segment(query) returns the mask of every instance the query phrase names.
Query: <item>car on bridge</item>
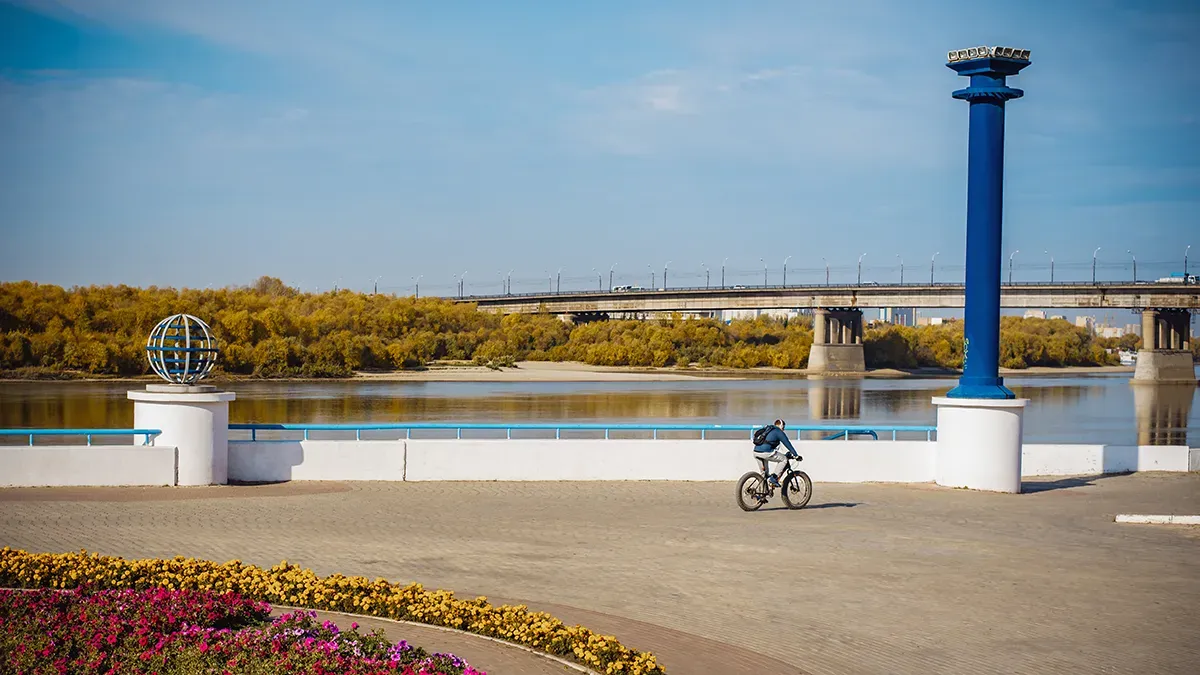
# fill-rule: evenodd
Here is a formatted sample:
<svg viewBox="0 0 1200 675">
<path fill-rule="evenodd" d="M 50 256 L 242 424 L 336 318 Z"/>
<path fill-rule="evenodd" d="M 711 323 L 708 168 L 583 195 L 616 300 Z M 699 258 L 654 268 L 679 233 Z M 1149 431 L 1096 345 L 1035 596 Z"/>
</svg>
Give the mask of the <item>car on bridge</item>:
<svg viewBox="0 0 1200 675">
<path fill-rule="evenodd" d="M 635 285 L 620 285 L 611 287 L 612 292 L 633 292 L 645 290 L 643 287 Z"/>
</svg>

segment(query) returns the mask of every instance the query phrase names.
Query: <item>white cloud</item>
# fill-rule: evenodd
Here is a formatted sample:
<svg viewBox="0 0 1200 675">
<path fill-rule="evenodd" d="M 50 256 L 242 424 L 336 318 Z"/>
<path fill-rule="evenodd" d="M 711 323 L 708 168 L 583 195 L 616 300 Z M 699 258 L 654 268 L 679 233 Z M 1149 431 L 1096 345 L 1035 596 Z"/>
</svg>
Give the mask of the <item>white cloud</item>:
<svg viewBox="0 0 1200 675">
<path fill-rule="evenodd" d="M 629 81 L 591 88 L 580 93 L 575 115 L 567 123 L 569 137 L 594 150 L 619 154 L 686 157 L 727 156 L 790 163 L 832 162 L 838 164 L 872 162 L 928 166 L 940 164 L 947 134 L 939 124 L 960 111 L 944 104 L 945 93 L 894 95 L 895 88 L 874 75 L 858 70 L 797 65 L 744 72 L 698 68 L 656 71 Z"/>
</svg>

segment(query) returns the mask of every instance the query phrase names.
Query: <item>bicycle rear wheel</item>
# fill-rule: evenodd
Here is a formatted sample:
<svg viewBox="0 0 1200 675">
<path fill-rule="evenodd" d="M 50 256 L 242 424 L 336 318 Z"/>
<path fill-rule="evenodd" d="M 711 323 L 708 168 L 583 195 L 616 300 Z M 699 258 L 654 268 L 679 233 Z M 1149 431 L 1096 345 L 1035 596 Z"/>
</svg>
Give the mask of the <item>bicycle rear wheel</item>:
<svg viewBox="0 0 1200 675">
<path fill-rule="evenodd" d="M 767 487 L 766 482 L 762 474 L 757 472 L 748 472 L 742 476 L 738 482 L 736 496 L 739 507 L 745 511 L 756 511 L 767 501 Z"/>
<path fill-rule="evenodd" d="M 807 474 L 802 471 L 791 471 L 784 479 L 782 493 L 782 498 L 789 509 L 800 509 L 807 505 L 812 495 L 813 490 L 811 480 Z"/>
</svg>

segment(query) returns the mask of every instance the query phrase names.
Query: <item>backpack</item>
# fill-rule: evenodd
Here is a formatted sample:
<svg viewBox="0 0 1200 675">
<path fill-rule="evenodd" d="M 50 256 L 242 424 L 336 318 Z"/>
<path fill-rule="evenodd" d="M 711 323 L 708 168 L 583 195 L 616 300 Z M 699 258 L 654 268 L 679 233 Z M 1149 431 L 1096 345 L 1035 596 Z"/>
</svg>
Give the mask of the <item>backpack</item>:
<svg viewBox="0 0 1200 675">
<path fill-rule="evenodd" d="M 756 430 L 753 434 L 752 439 L 753 443 L 757 446 L 767 443 L 767 437 L 770 432 L 777 428 L 773 425 L 768 425 Z"/>
</svg>

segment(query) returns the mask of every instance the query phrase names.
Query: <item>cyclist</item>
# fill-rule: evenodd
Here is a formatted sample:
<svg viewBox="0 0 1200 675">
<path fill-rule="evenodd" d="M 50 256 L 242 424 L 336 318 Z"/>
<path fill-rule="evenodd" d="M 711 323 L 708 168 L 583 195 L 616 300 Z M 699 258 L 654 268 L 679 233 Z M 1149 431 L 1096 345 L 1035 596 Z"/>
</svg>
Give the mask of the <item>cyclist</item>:
<svg viewBox="0 0 1200 675">
<path fill-rule="evenodd" d="M 774 462 L 782 464 L 788 459 L 798 459 L 798 455 L 785 432 L 786 424 L 783 419 L 776 419 L 769 430 L 763 443 L 754 447 L 753 452 L 755 458 L 761 465 L 764 473 L 768 473 L 769 463 Z M 778 476 L 774 473 L 769 473 L 768 478 L 769 483 L 775 487 L 780 487 Z M 780 452 L 777 447 L 782 443 L 787 448 L 787 453 Z"/>
</svg>

